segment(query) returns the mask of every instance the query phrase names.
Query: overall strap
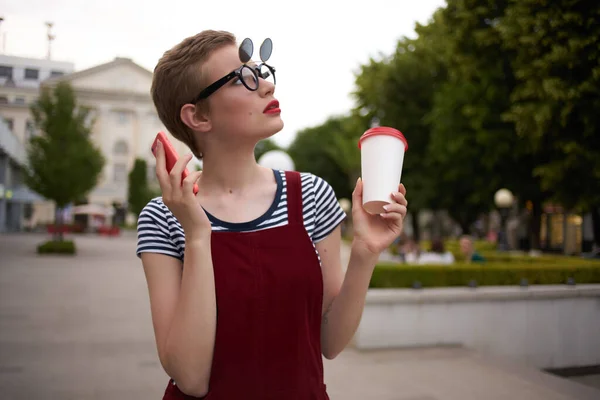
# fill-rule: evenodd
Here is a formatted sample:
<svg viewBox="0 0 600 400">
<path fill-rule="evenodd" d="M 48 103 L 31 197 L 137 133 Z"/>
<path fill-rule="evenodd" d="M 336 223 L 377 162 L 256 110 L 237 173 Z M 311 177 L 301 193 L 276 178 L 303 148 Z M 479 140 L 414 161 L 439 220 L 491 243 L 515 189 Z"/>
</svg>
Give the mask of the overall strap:
<svg viewBox="0 0 600 400">
<path fill-rule="evenodd" d="M 293 171 L 286 171 L 285 174 L 286 178 L 287 192 L 288 215 L 289 225 L 303 225 L 303 219 L 302 192 L 301 176 L 300 173 Z"/>
</svg>

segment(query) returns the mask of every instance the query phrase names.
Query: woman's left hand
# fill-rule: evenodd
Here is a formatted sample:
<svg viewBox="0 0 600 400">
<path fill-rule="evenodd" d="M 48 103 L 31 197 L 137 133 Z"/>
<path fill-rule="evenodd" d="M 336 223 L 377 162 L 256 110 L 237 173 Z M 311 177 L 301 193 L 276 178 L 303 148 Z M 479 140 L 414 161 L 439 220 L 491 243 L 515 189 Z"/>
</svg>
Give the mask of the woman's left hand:
<svg viewBox="0 0 600 400">
<path fill-rule="evenodd" d="M 374 255 L 378 255 L 384 250 L 388 248 L 401 233 L 403 228 L 403 220 L 407 213 L 407 207 L 408 203 L 405 197 L 406 190 L 403 184 L 399 184 L 398 191 L 390 194 L 391 198 L 393 202 L 385 206 L 387 212 L 377 215 L 372 215 L 366 212 L 362 206 L 363 184 L 360 177 L 353 193 L 352 216 L 353 220 L 354 238 L 353 247 L 358 246 L 357 250 L 361 250 L 366 251 Z"/>
</svg>

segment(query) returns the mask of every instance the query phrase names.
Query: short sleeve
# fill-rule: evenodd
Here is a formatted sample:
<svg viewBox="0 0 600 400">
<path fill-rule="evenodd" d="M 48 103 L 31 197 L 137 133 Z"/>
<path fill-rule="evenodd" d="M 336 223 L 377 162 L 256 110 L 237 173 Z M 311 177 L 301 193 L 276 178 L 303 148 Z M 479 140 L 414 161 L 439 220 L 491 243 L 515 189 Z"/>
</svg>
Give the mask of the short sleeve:
<svg viewBox="0 0 600 400">
<path fill-rule="evenodd" d="M 137 244 L 136 254 L 139 258 L 143 252 L 156 253 L 168 255 L 183 260 L 182 255 L 178 247 L 171 238 L 167 215 L 167 209 L 159 200 L 153 199 L 145 206 L 139 215 L 137 223 L 137 235 L 138 239 Z"/>
<path fill-rule="evenodd" d="M 313 235 L 313 242 L 316 243 L 324 239 L 346 218 L 346 214 L 341 207 L 336 197 L 334 190 L 326 181 L 319 177 L 314 176 L 314 182 L 315 204 L 316 209 L 315 214 L 315 227 Z"/>
</svg>

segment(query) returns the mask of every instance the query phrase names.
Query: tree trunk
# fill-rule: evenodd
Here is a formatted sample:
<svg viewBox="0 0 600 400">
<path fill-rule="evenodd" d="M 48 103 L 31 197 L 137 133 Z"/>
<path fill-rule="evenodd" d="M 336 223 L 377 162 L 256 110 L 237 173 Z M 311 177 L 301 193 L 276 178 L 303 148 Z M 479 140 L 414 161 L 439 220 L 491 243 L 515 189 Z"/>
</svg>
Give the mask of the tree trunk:
<svg viewBox="0 0 600 400">
<path fill-rule="evenodd" d="M 600 248 L 600 207 L 595 206 L 591 208 L 592 224 L 593 233 L 594 237 L 594 243 L 596 247 L 596 248 Z"/>
<path fill-rule="evenodd" d="M 467 235 L 471 233 L 469 231 L 470 227 L 470 222 L 469 222 L 465 219 L 461 218 L 461 219 L 457 221 L 461 229 L 463 235 Z"/>
<path fill-rule="evenodd" d="M 418 243 L 420 242 L 420 234 L 421 236 L 419 221 L 419 214 L 420 214 L 419 210 L 415 210 L 411 212 L 411 219 L 413 231 L 413 240 Z"/>
<path fill-rule="evenodd" d="M 56 241 L 62 241 L 63 239 L 63 215 L 62 210 L 58 207 L 57 206 L 55 213 L 55 221 L 54 225 L 55 227 L 55 232 L 53 235 L 53 240 Z"/>
<path fill-rule="evenodd" d="M 529 235 L 531 243 L 531 249 L 539 250 L 541 246 L 541 239 L 540 241 L 541 229 L 542 205 L 541 201 L 533 201 L 532 213 L 531 220 L 529 227 Z"/>
</svg>

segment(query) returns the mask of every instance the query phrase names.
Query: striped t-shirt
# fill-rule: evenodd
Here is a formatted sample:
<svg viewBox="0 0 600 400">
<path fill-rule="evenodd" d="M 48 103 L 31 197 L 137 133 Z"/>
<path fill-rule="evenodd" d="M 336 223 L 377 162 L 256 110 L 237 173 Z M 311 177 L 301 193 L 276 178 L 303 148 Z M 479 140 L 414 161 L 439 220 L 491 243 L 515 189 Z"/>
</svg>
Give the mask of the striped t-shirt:
<svg viewBox="0 0 600 400">
<path fill-rule="evenodd" d="M 138 240 L 136 253 L 139 257 L 142 252 L 162 253 L 183 260 L 185 249 L 185 239 L 183 229 L 179 222 L 163 202 L 162 198 L 158 197 L 151 200 L 144 208 L 139 216 L 137 226 Z M 332 187 L 321 178 L 309 173 L 301 173 L 303 216 L 304 226 L 314 245 L 326 237 L 342 222 L 346 215 L 339 205 Z M 213 231 L 228 231 L 245 232 L 256 231 L 288 225 L 287 204 L 287 185 L 284 171 L 274 170 L 277 188 L 273 203 L 267 212 L 253 221 L 241 223 L 231 223 L 220 220 L 205 211 L 211 223 Z"/>
</svg>

